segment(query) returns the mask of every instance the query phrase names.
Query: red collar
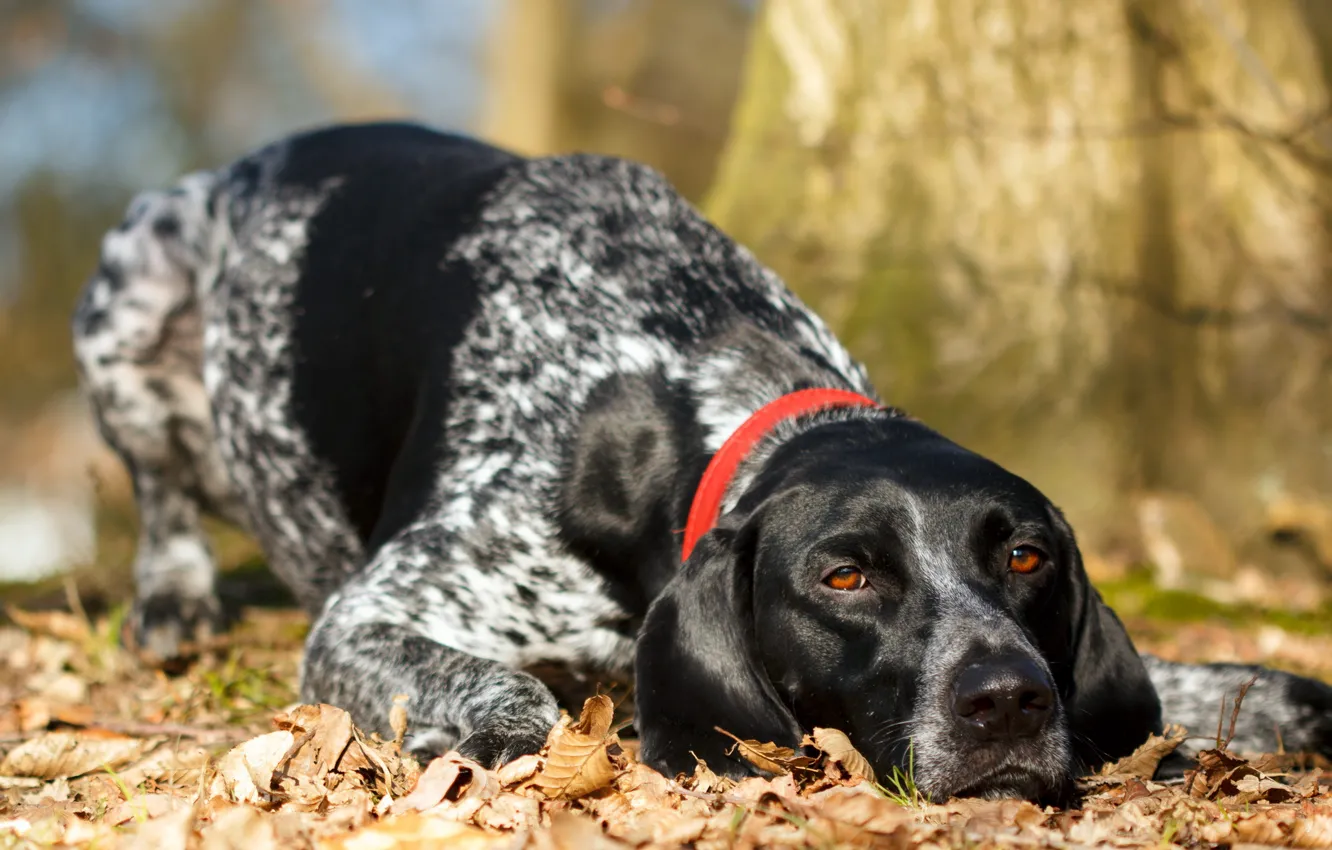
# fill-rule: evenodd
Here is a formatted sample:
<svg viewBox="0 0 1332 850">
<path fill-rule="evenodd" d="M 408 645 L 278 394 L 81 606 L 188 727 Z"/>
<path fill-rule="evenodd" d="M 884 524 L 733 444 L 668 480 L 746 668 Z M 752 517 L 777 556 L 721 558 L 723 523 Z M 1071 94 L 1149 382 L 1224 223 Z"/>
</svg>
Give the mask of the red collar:
<svg viewBox="0 0 1332 850">
<path fill-rule="evenodd" d="M 797 416 L 835 407 L 880 407 L 879 403 L 857 393 L 836 389 L 821 388 L 795 391 L 784 395 L 760 408 L 735 430 L 713 457 L 706 468 L 695 493 L 687 521 L 682 548 L 682 562 L 687 560 L 698 540 L 714 526 L 719 516 L 724 495 L 738 468 L 753 447 L 780 422 Z"/>
</svg>

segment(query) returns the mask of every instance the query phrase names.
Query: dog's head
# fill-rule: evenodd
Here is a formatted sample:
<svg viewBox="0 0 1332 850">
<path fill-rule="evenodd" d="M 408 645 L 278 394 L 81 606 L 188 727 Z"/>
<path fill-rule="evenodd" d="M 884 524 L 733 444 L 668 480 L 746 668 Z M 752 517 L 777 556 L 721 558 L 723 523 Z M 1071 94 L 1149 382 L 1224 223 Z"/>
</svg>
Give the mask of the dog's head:
<svg viewBox="0 0 1332 850">
<path fill-rule="evenodd" d="M 646 760 L 671 771 L 692 770 L 694 755 L 733 774 L 748 768 L 725 753 L 729 742 L 715 726 L 742 737 L 791 744 L 815 725 L 840 728 L 883 775 L 912 766 L 917 787 L 936 800 L 953 795 L 1010 796 L 1057 802 L 1068 798 L 1077 770 L 1127 753 L 1160 725 L 1160 706 L 1125 630 L 1088 583 L 1073 534 L 1057 509 L 1029 483 L 911 420 L 879 416 L 822 424 L 785 443 L 765 460 L 738 503 L 703 540 L 649 612 L 638 644 L 636 721 Z"/>
</svg>

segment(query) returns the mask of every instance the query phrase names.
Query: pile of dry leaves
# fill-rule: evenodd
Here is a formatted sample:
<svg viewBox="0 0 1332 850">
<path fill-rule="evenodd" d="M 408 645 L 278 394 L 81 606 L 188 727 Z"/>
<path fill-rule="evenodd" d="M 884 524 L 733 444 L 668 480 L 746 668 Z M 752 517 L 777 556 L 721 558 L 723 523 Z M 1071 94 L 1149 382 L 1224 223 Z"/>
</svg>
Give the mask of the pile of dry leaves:
<svg viewBox="0 0 1332 850">
<path fill-rule="evenodd" d="M 400 752 L 406 709 L 395 709 L 396 742 L 359 732 L 345 712 L 329 706 L 298 705 L 276 713 L 217 683 L 217 669 L 167 679 L 120 659 L 119 651 L 77 620 L 28 620 L 28 630 L 0 629 L 0 666 L 10 698 L 2 715 L 7 750 L 0 762 L 0 847 L 329 848 L 451 847 L 562 848 L 641 847 L 1013 847 L 1278 845 L 1332 847 L 1332 771 L 1324 764 L 1290 755 L 1241 757 L 1220 745 L 1205 752 L 1183 782 L 1162 785 L 1149 780 L 1158 763 L 1185 739 L 1177 728 L 1084 782 L 1085 800 L 1078 810 L 1042 809 L 1028 802 L 959 800 L 936 806 L 921 799 L 907 774 L 877 778 L 843 733 L 816 729 L 800 753 L 758 742 L 736 740 L 734 750 L 769 774 L 736 783 L 719 777 L 701 763 L 690 776 L 666 777 L 636 761 L 634 741 L 618 739 L 609 697 L 589 699 L 577 720 L 565 716 L 551 732 L 544 750 L 492 771 L 453 754 L 422 767 Z M 236 677 L 243 646 L 225 662 Z M 262 735 L 252 724 L 259 715 L 271 718 Z M 127 714 L 148 720 L 97 721 Z M 193 726 L 181 722 L 184 711 L 195 714 Z M 235 706 L 248 702 L 251 716 Z"/>
</svg>

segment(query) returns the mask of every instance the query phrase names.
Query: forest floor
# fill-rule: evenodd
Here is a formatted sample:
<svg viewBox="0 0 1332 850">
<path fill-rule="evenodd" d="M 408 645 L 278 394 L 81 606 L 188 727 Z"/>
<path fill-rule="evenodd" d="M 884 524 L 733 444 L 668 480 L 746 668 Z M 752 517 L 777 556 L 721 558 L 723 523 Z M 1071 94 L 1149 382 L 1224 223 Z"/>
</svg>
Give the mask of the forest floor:
<svg viewBox="0 0 1332 850">
<path fill-rule="evenodd" d="M 1190 731 L 1211 744 L 1185 782 L 1157 783 L 1150 779 L 1155 764 L 1179 739 L 1161 741 L 1081 782 L 1086 795 L 1077 809 L 1057 810 L 1017 801 L 955 800 L 936 805 L 919 798 L 909 775 L 868 778 L 865 763 L 836 731 L 819 730 L 817 761 L 759 748 L 749 755 L 772 768 L 771 777 L 730 783 L 700 766 L 692 776 L 664 777 L 635 760 L 636 741 L 619 739 L 610 699 L 589 700 L 579 720 L 562 719 L 543 751 L 491 772 L 456 756 L 423 767 L 400 755 L 396 743 L 363 734 L 337 708 L 296 705 L 294 688 L 305 618 L 275 597 L 270 607 L 243 607 L 236 627 L 185 670 L 170 674 L 146 666 L 120 646 L 124 605 L 87 605 L 72 591 L 58 603 L 9 609 L 10 622 L 0 627 L 0 847 L 348 848 L 431 847 L 579 848 L 618 847 L 1206 847 L 1252 845 L 1332 847 L 1332 764 L 1291 754 L 1233 754 L 1215 745 L 1216 729 Z M 1332 636 L 1320 618 L 1281 618 L 1203 605 L 1201 614 L 1163 619 L 1155 597 L 1133 583 L 1106 589 L 1142 648 L 1173 659 L 1258 661 L 1332 681 Z"/>
</svg>

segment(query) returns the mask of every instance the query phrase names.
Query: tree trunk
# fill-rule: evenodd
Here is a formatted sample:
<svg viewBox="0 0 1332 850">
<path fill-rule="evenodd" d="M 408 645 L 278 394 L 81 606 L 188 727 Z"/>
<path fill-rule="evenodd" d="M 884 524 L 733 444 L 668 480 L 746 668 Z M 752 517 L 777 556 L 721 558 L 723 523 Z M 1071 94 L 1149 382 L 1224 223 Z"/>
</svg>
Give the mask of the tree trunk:
<svg viewBox="0 0 1332 850">
<path fill-rule="evenodd" d="M 748 25 L 747 14 L 739 4 L 714 0 L 636 0 L 614 4 L 593 3 L 588 0 L 507 0 L 488 44 L 489 89 L 479 131 L 487 139 L 532 155 L 584 151 L 626 156 L 660 169 L 686 197 L 699 198 L 711 183 L 724 141 L 738 83 Z"/>
<path fill-rule="evenodd" d="M 1242 554 L 1262 557 L 1264 508 L 1279 496 L 1332 493 L 1332 453 L 1324 436 L 1332 422 L 1332 390 L 1327 371 L 1332 308 L 1327 282 L 1330 149 L 1321 141 L 1327 131 L 1329 16 L 1311 11 L 1313 0 L 919 0 L 768 0 L 757 25 L 730 142 L 707 206 L 712 217 L 780 272 L 837 327 L 891 400 L 1033 480 L 1064 505 L 1091 547 L 1105 549 L 1138 537 L 1135 507 L 1143 493 L 1172 490 L 1198 499 Z"/>
</svg>

